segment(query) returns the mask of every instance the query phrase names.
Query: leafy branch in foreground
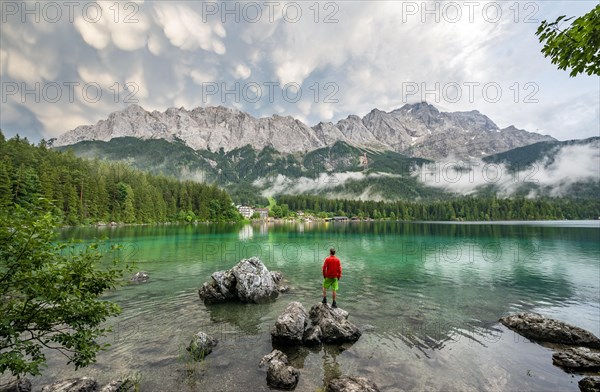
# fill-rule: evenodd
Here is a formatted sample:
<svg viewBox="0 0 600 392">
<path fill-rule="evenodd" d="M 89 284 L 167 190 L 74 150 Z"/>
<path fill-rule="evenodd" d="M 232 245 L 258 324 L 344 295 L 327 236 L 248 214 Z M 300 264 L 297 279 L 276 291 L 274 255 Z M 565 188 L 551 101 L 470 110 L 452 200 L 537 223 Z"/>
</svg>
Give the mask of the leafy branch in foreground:
<svg viewBox="0 0 600 392">
<path fill-rule="evenodd" d="M 543 21 L 536 32 L 540 42 L 545 44 L 542 51 L 545 57 L 550 57 L 552 63 L 558 65 L 558 69 L 565 70 L 571 68 L 570 76 L 574 77 L 583 72 L 589 75 L 600 75 L 600 4 L 586 14 L 574 20 L 569 27 L 562 30 L 560 25 L 573 19 L 574 17 L 567 18 L 564 14 L 552 22 Z"/>
<path fill-rule="evenodd" d="M 18 377 L 27 374 L 37 375 L 45 362 L 45 349 L 54 349 L 63 354 L 77 369 L 95 362 L 96 353 L 109 345 L 99 345 L 95 340 L 111 330 L 100 325 L 107 319 L 120 313 L 119 305 L 100 299 L 103 293 L 116 287 L 128 267 L 119 260 L 119 246 L 113 246 L 107 249 L 95 244 L 84 247 L 74 243 L 56 244 L 58 220 L 47 208 L 37 207 L 24 208 L 17 205 L 0 208 L 0 373 L 8 371 Z M 112 262 L 103 261 L 112 256 Z"/>
</svg>

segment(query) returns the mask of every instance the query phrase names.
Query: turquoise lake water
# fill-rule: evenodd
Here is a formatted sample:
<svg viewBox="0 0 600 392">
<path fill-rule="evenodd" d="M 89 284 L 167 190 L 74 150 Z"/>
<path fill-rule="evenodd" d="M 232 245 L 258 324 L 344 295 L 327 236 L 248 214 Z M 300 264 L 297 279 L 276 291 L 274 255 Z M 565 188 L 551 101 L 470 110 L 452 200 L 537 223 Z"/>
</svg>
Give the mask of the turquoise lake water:
<svg viewBox="0 0 600 392">
<path fill-rule="evenodd" d="M 33 381 L 36 386 L 66 377 L 87 375 L 104 382 L 119 376 L 136 374 L 144 391 L 267 391 L 265 370 L 257 368 L 261 357 L 272 350 L 269 330 L 289 301 L 301 301 L 307 309 L 320 300 L 321 265 L 331 246 L 335 247 L 344 267 L 337 304 L 350 313 L 350 320 L 367 331 L 356 344 L 340 348 L 335 346 L 287 351 L 293 364 L 301 369 L 297 391 L 314 391 L 339 374 L 365 376 L 376 382 L 383 391 L 416 391 L 433 390 L 456 391 L 577 391 L 580 375 L 571 375 L 552 365 L 552 349 L 528 341 L 497 323 L 498 318 L 519 311 L 534 311 L 575 324 L 600 336 L 600 221 L 583 222 L 506 222 L 493 224 L 407 223 L 393 222 L 245 225 L 144 226 L 65 229 L 62 237 L 88 239 L 105 236 L 124 246 L 123 255 L 152 277 L 148 283 L 125 286 L 107 296 L 122 306 L 123 314 L 108 323 L 115 329 L 105 340 L 113 346 L 98 356 L 98 364 L 76 372 L 58 356 L 50 353 L 48 370 Z M 272 303 L 260 305 L 229 304 L 206 306 L 198 299 L 197 289 L 216 271 L 230 268 L 241 259 L 258 255 L 270 270 L 282 271 L 291 290 Z M 193 334 L 201 330 L 217 337 L 221 342 L 202 364 L 190 362 L 184 350 Z"/>
</svg>

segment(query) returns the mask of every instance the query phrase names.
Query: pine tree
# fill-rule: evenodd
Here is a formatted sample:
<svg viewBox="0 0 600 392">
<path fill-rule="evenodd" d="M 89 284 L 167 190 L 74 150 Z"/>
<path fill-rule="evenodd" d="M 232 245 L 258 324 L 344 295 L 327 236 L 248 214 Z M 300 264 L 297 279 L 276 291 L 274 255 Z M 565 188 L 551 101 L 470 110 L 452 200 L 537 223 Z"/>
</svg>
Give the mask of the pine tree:
<svg viewBox="0 0 600 392">
<path fill-rule="evenodd" d="M 12 184 L 11 177 L 8 170 L 7 166 L 4 161 L 0 161 L 0 208 L 5 207 L 13 203 L 12 190 Z"/>
</svg>

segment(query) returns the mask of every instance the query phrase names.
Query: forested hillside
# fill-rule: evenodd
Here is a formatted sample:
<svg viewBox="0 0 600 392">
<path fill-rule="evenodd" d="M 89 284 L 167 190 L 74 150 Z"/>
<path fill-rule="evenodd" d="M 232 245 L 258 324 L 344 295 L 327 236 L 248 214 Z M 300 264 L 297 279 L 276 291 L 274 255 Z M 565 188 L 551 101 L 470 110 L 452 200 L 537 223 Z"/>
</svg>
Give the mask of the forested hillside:
<svg viewBox="0 0 600 392">
<path fill-rule="evenodd" d="M 125 162 L 132 166 L 148 172 L 204 182 L 215 183 L 226 190 L 235 202 L 241 204 L 268 204 L 265 194 L 274 193 L 318 193 L 324 196 L 339 194 L 357 197 L 367 190 L 376 198 L 397 199 L 438 199 L 451 196 L 448 192 L 422 184 L 411 174 L 411 170 L 430 162 L 419 158 L 411 158 L 392 151 L 378 151 L 363 149 L 341 142 L 303 154 L 284 154 L 269 146 L 257 151 L 249 145 L 228 152 L 203 150 L 196 151 L 180 142 L 170 142 L 158 139 L 145 140 L 129 137 L 122 137 L 108 141 L 85 141 L 57 149 L 63 151 L 71 150 L 79 157 Z M 367 167 L 360 163 L 362 155 L 368 159 Z M 379 173 L 388 173 L 393 175 L 382 177 Z"/>
<path fill-rule="evenodd" d="M 382 219 L 388 218 L 393 220 L 456 221 L 527 220 L 599 219 L 600 214 L 600 200 L 596 199 L 580 200 L 576 201 L 562 198 L 531 199 L 523 198 L 467 197 L 443 201 L 418 202 L 402 201 L 393 202 L 350 200 L 333 200 L 317 196 L 305 195 L 292 196 L 288 195 L 283 195 L 277 198 L 278 204 L 287 206 L 287 210 L 294 211 L 300 210 L 322 216 L 326 215 L 330 216 L 335 215 L 352 217 Z"/>
<path fill-rule="evenodd" d="M 13 203 L 24 206 L 37 203 L 40 197 L 51 201 L 66 225 L 87 224 L 100 222 L 139 223 L 152 223 L 172 221 L 231 221 L 241 219 L 228 194 L 215 186 L 149 174 L 133 168 L 126 164 L 78 158 L 70 152 L 60 152 L 46 148 L 44 141 L 35 147 L 26 139 L 17 137 L 7 140 L 0 131 L 0 204 L 3 208 Z"/>
</svg>

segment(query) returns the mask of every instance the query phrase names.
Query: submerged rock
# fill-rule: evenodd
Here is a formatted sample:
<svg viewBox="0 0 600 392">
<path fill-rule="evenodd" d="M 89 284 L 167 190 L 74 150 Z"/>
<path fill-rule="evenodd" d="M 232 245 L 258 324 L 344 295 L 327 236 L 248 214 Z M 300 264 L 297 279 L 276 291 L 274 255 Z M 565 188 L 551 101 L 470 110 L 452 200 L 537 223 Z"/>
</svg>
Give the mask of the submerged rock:
<svg viewBox="0 0 600 392">
<path fill-rule="evenodd" d="M 150 277 L 148 273 L 143 271 L 139 271 L 141 272 L 138 272 L 130 278 L 130 281 L 135 283 L 139 283 L 146 282 L 150 279 Z"/>
<path fill-rule="evenodd" d="M 203 360 L 207 355 L 211 353 L 214 347 L 218 344 L 218 340 L 211 337 L 203 332 L 198 332 L 191 341 L 189 345 L 186 349 L 192 356 L 196 361 Z"/>
<path fill-rule="evenodd" d="M 282 344 L 301 344 L 303 339 L 304 333 L 309 320 L 309 316 L 301 303 L 297 302 L 291 302 L 286 308 L 284 312 L 278 317 L 274 326 L 271 331 L 272 338 L 274 342 Z"/>
<path fill-rule="evenodd" d="M 313 306 L 308 314 L 303 306 L 298 302 L 292 302 L 286 308 L 284 312 L 280 315 L 271 331 L 272 341 L 277 344 L 292 345 L 314 345 L 324 343 L 338 343 L 355 342 L 360 338 L 361 332 L 354 324 L 347 320 L 349 313 L 339 308 L 333 308 L 329 305 L 320 303 Z"/>
<path fill-rule="evenodd" d="M 283 284 L 283 275 L 281 272 L 277 271 L 272 271 L 271 273 L 274 281 L 278 286 L 278 289 L 280 293 L 285 293 L 289 291 L 290 290 L 289 286 Z"/>
<path fill-rule="evenodd" d="M 48 385 L 42 388 L 42 392 L 95 392 L 98 386 L 97 382 L 93 379 L 85 377 L 77 379 L 69 379 L 56 382 L 50 385 Z"/>
<path fill-rule="evenodd" d="M 131 392 L 135 391 L 135 383 L 129 379 L 123 380 L 114 380 L 100 389 L 99 392 Z"/>
<path fill-rule="evenodd" d="M 32 391 L 32 387 L 31 382 L 30 380 L 26 378 L 22 378 L 9 383 L 3 387 L 0 387 L 0 392 L 30 392 Z"/>
<path fill-rule="evenodd" d="M 298 382 L 299 377 L 299 373 L 298 369 L 288 365 L 288 358 L 284 353 L 278 350 L 273 350 L 271 353 L 264 356 L 259 363 L 259 368 L 268 365 L 267 374 L 267 383 L 270 387 L 290 390 L 295 388 Z"/>
<path fill-rule="evenodd" d="M 344 377 L 337 378 L 330 381 L 327 386 L 327 391 L 330 392 L 380 392 L 376 384 L 368 379 L 363 377 L 354 377 L 342 376 Z"/>
<path fill-rule="evenodd" d="M 256 257 L 242 260 L 230 270 L 214 272 L 211 276 L 212 280 L 203 284 L 202 288 L 199 291 L 200 298 L 206 303 L 215 303 L 224 302 L 230 300 L 237 300 L 247 303 L 261 303 L 275 298 L 286 289 L 282 284 L 283 276 L 280 272 L 270 272 L 264 265 L 261 260 Z"/>
<path fill-rule="evenodd" d="M 589 370 L 600 369 L 600 352 L 595 352 L 587 348 L 581 347 L 577 348 L 567 348 L 553 354 L 552 358 L 555 365 L 569 369 L 574 369 Z"/>
<path fill-rule="evenodd" d="M 578 327 L 534 313 L 522 313 L 501 318 L 499 321 L 507 327 L 532 340 L 539 341 L 594 348 L 600 348 L 600 339 L 588 331 Z"/>
<path fill-rule="evenodd" d="M 99 389 L 98 388 L 98 383 L 93 379 L 85 377 L 78 379 L 70 379 L 59 381 L 47 386 L 43 387 L 41 391 L 44 392 L 133 392 L 135 389 L 135 382 L 129 379 L 114 380 Z M 1 390 L 3 392 L 31 392 L 31 385 L 29 382 L 29 389 Z"/>
<path fill-rule="evenodd" d="M 600 392 L 600 377 L 585 377 L 578 382 L 579 387 L 581 392 Z"/>
</svg>

